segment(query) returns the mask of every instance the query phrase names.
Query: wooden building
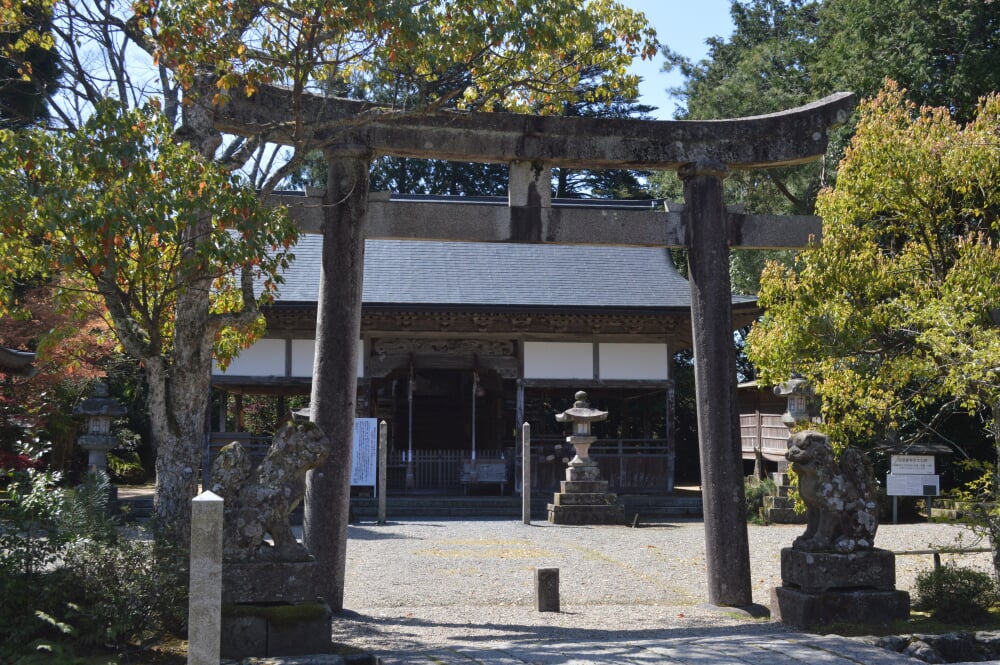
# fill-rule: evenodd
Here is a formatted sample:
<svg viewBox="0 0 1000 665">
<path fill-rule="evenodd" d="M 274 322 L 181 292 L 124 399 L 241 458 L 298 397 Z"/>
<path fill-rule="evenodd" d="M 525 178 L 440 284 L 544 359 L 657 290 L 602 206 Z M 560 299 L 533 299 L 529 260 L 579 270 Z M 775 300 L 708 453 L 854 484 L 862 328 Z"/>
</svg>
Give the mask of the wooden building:
<svg viewBox="0 0 1000 665">
<path fill-rule="evenodd" d="M 520 422 L 530 422 L 536 456 L 534 488 L 553 486 L 563 477 L 564 459 L 570 456 L 554 414 L 570 407 L 576 390 L 586 390 L 593 405 L 612 414 L 594 430 L 600 439 L 592 450 L 615 491 L 672 492 L 677 455 L 697 455 L 697 450 L 677 450 L 673 440 L 672 354 L 691 346 L 689 283 L 678 273 L 667 249 L 639 247 L 382 240 L 367 240 L 365 252 L 361 356 L 359 360 L 357 416 L 386 420 L 389 429 L 390 489 L 459 490 L 470 464 L 506 464 L 505 480 L 514 481 Z M 320 255 L 320 236 L 304 235 L 277 300 L 267 309 L 268 335 L 242 354 L 223 372 L 214 370 L 213 388 L 226 394 L 309 395 L 312 372 Z M 759 313 L 753 298 L 733 298 L 733 325 L 744 326 Z M 586 202 L 554 200 L 552 205 L 651 206 L 652 202 Z M 461 202 L 441 198 L 442 214 L 461 215 Z M 233 433 L 216 433 L 212 439 L 223 443 L 234 438 Z"/>
</svg>

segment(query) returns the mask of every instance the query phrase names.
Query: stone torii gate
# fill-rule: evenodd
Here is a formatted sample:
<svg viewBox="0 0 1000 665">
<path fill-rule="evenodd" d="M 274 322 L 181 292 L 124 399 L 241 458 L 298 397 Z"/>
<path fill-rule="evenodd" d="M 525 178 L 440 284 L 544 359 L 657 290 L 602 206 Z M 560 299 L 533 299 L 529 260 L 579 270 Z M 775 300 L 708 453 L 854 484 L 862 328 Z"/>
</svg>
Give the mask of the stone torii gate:
<svg viewBox="0 0 1000 665">
<path fill-rule="evenodd" d="M 825 154 L 829 129 L 845 122 L 855 102 L 852 93 L 841 93 L 796 109 L 763 116 L 717 121 L 657 121 L 477 113 L 399 113 L 361 102 L 316 96 L 292 99 L 291 92 L 266 87 L 250 99 L 235 99 L 216 114 L 216 129 L 240 135 L 264 135 L 269 141 L 322 148 L 330 170 L 324 195 L 289 202 L 304 231 L 323 234 L 311 415 L 334 443 L 327 465 L 309 473 L 305 498 L 304 541 L 327 574 L 324 588 L 316 590 L 335 611 L 343 610 L 352 436 L 360 333 L 364 239 L 382 238 L 493 242 L 614 244 L 688 248 L 709 603 L 725 606 L 749 606 L 752 600 L 732 335 L 729 248 L 798 248 L 820 235 L 818 218 L 744 215 L 725 209 L 722 183 L 731 171 L 793 165 L 816 159 Z M 370 160 L 380 155 L 510 164 L 510 205 L 504 208 L 463 204 L 461 217 L 443 215 L 436 204 L 371 200 L 367 189 Z M 565 209 L 551 207 L 550 167 L 593 169 L 620 168 L 678 171 L 684 183 L 684 205 L 672 211 Z M 286 122 L 293 108 L 300 122 Z"/>
</svg>

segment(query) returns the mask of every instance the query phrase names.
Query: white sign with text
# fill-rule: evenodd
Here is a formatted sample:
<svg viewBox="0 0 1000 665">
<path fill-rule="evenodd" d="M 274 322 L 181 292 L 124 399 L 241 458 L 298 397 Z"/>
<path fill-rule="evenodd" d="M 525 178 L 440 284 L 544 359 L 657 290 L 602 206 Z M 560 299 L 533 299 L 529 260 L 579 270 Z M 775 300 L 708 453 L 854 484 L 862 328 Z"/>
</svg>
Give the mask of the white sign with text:
<svg viewBox="0 0 1000 665">
<path fill-rule="evenodd" d="M 351 474 L 351 486 L 376 486 L 377 480 L 378 421 L 374 418 L 356 418 L 354 422 L 354 435 Z"/>
<path fill-rule="evenodd" d="M 933 455 L 891 455 L 891 474 L 905 474 L 926 475 L 935 473 L 935 459 Z"/>
<path fill-rule="evenodd" d="M 886 491 L 888 496 L 938 496 L 940 492 L 939 476 L 932 474 L 902 474 L 892 473 L 887 475 Z"/>
</svg>

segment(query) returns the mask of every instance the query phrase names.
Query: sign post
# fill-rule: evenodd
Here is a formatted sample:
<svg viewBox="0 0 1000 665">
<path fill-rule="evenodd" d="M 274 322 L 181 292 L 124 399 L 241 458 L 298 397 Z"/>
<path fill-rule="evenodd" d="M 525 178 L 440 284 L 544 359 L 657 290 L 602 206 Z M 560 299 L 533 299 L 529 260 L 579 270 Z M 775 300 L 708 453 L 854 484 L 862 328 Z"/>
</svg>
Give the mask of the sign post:
<svg viewBox="0 0 1000 665">
<path fill-rule="evenodd" d="M 378 427 L 378 421 L 374 418 L 354 418 L 354 437 L 352 455 L 351 478 L 351 486 L 369 486 L 373 488 L 373 492 L 377 491 Z"/>
<path fill-rule="evenodd" d="M 898 496 L 925 496 L 928 520 L 930 520 L 932 497 L 940 494 L 940 477 L 935 472 L 935 458 L 931 455 L 892 455 L 890 472 L 886 479 L 886 485 L 887 495 L 893 497 L 893 524 L 898 523 Z"/>
</svg>

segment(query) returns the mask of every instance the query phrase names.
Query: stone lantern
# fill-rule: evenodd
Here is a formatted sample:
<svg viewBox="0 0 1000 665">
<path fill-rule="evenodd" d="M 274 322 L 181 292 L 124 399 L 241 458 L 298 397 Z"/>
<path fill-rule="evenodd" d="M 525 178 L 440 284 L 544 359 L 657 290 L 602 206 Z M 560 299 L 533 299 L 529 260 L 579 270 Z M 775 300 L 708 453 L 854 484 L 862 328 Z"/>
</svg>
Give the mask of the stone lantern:
<svg viewBox="0 0 1000 665">
<path fill-rule="evenodd" d="M 555 416 L 556 422 L 572 424 L 572 434 L 566 438 L 567 442 L 573 445 L 576 455 L 569 463 L 567 471 L 567 481 L 600 480 L 600 474 L 596 463 L 589 456 L 589 448 L 596 441 L 596 437 L 591 434 L 591 423 L 605 420 L 608 416 L 608 412 L 590 408 L 586 392 L 580 391 L 575 394 L 575 401 L 573 407 Z"/>
<path fill-rule="evenodd" d="M 128 411 L 116 400 L 109 397 L 108 385 L 100 381 L 95 387 L 93 396 L 84 400 L 73 409 L 73 415 L 86 418 L 86 431 L 78 439 L 78 444 L 88 452 L 88 469 L 92 472 L 107 472 L 107 451 L 117 446 L 117 437 L 111 433 L 111 424 L 114 419 L 125 415 Z"/>
<path fill-rule="evenodd" d="M 624 522 L 624 508 L 617 503 L 617 494 L 607 493 L 608 481 L 601 480 L 599 465 L 589 457 L 589 449 L 598 437 L 591 435 L 591 423 L 605 420 L 609 413 L 590 408 L 586 393 L 582 391 L 576 393 L 573 407 L 555 416 L 557 422 L 572 424 L 572 434 L 565 440 L 573 446 L 576 453 L 566 469 L 566 480 L 561 482 L 561 491 L 555 494 L 553 503 L 548 505 L 548 522 L 556 524 L 611 524 Z"/>
<path fill-rule="evenodd" d="M 787 410 L 782 416 L 782 422 L 791 430 L 796 424 L 810 421 L 808 405 L 808 400 L 814 394 L 808 381 L 797 373 L 793 373 L 790 379 L 775 386 L 774 391 L 776 395 L 787 397 Z"/>
<path fill-rule="evenodd" d="M 794 501 L 789 495 L 791 481 L 788 472 L 788 461 L 782 457 L 777 464 L 778 472 L 771 475 L 777 489 L 776 494 L 763 497 L 765 518 L 768 522 L 784 524 L 803 523 L 807 516 L 795 510 Z M 799 374 L 793 373 L 790 379 L 781 383 L 774 387 L 774 393 L 779 396 L 785 396 L 787 400 L 787 408 L 781 419 L 791 435 L 797 424 L 806 423 L 810 420 L 808 401 L 814 394 L 809 382 Z"/>
</svg>

